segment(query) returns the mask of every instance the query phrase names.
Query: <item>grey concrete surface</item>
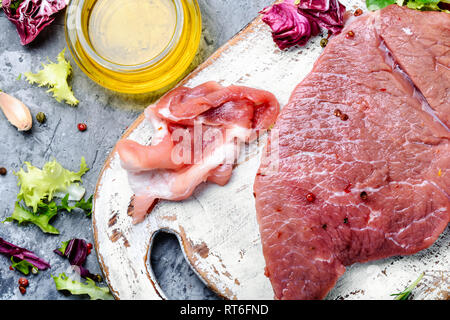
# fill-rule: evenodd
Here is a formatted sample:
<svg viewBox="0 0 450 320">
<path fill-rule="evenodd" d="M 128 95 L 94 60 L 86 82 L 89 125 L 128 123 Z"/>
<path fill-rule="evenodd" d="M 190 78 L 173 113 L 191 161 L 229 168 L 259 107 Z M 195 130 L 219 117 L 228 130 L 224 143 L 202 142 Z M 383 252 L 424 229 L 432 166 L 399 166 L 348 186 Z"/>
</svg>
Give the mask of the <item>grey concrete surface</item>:
<svg viewBox="0 0 450 320">
<path fill-rule="evenodd" d="M 47 115 L 48 121 L 42 125 L 35 121 L 31 132 L 19 133 L 0 112 L 0 167 L 6 167 L 9 174 L 0 177 L 0 222 L 11 215 L 19 188 L 13 171 L 18 171 L 26 160 L 39 167 L 55 157 L 67 169 L 78 170 L 80 159 L 83 155 L 91 169 L 85 176 L 83 182 L 88 195 L 92 194 L 100 171 L 109 153 L 126 128 L 135 120 L 149 102 L 142 98 L 127 96 L 109 91 L 92 82 L 76 65 L 67 49 L 66 58 L 71 61 L 73 68 L 72 84 L 75 95 L 81 102 L 76 108 L 57 102 L 42 88 L 28 84 L 24 79 L 18 79 L 19 74 L 29 71 L 38 72 L 40 64 L 49 58 L 53 60 L 66 45 L 64 34 L 64 13 L 59 13 L 55 22 L 44 30 L 31 45 L 22 46 L 14 26 L 0 9 L 0 89 L 22 100 L 31 110 L 33 117 L 41 111 Z M 0 236 L 8 241 L 29 249 L 50 262 L 52 269 L 28 276 L 30 285 L 25 296 L 19 292 L 17 282 L 22 275 L 18 272 L 9 270 L 10 261 L 6 256 L 0 256 L 0 299 L 87 299 L 82 296 L 68 296 L 56 291 L 51 275 L 68 272 L 69 263 L 52 252 L 61 242 L 76 237 L 93 242 L 91 219 L 86 218 L 82 212 L 60 213 L 52 224 L 62 232 L 56 236 L 44 234 L 34 225 L 20 226 L 13 222 L 0 223 Z M 252 20 L 263 7 L 270 4 L 273 0 L 199 0 L 203 18 L 203 34 L 201 48 L 195 62 L 200 63 Z M 170 235 L 160 234 L 155 244 L 151 261 L 160 285 L 170 299 L 217 299 L 216 295 L 206 288 L 186 263 L 176 238 Z M 86 266 L 94 273 L 101 272 L 96 256 L 92 254 L 88 258 Z M 78 132 L 76 124 L 84 121 L 89 129 L 85 132 Z"/>
</svg>

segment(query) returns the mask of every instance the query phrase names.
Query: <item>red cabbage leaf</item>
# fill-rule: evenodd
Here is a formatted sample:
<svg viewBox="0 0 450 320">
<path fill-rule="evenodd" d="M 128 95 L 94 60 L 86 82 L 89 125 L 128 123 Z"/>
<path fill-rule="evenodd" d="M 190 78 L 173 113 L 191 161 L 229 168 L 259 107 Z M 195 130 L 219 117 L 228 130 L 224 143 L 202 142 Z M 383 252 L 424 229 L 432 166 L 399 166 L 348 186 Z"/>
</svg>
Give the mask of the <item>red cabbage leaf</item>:
<svg viewBox="0 0 450 320">
<path fill-rule="evenodd" d="M 299 10 L 300 9 L 314 10 L 323 11 L 328 11 L 330 7 L 330 1 L 328 0 L 299 0 L 294 2 L 298 5 Z"/>
<path fill-rule="evenodd" d="M 70 265 L 72 265 L 77 273 L 79 273 L 81 277 L 85 278 L 89 278 L 95 281 L 99 281 L 99 276 L 93 274 L 89 272 L 90 271 L 83 266 L 87 258 L 88 253 L 88 249 L 86 241 L 82 239 L 76 239 L 76 238 L 66 242 L 63 242 L 62 247 L 54 250 L 54 252 L 60 256 L 67 258 L 69 261 Z"/>
<path fill-rule="evenodd" d="M 37 268 L 41 270 L 45 270 L 51 267 L 49 263 L 35 255 L 33 252 L 10 243 L 1 238 L 0 239 L 0 254 L 3 254 L 9 257 L 13 257 L 21 260 L 25 260 Z"/>
<path fill-rule="evenodd" d="M 338 33 L 342 30 L 344 23 L 344 16 L 346 9 L 338 0 L 285 0 L 284 2 L 273 5 L 262 10 L 262 19 L 272 30 L 273 39 L 280 49 L 284 49 L 295 45 L 304 46 L 311 37 L 319 34 L 321 27 L 326 29 L 333 33 Z"/>
<path fill-rule="evenodd" d="M 274 4 L 273 6 L 265 8 L 261 13 L 263 14 L 262 20 L 272 29 L 272 38 L 281 50 L 288 48 L 295 45 L 299 45 L 301 46 L 305 45 L 310 38 L 318 34 L 320 30 L 317 24 L 299 13 L 297 7 L 293 4 L 285 2 L 284 3 Z"/>
<path fill-rule="evenodd" d="M 299 6 L 299 12 L 306 16 L 311 20 L 319 24 L 319 26 L 328 30 L 335 34 L 339 33 L 342 29 L 344 24 L 344 15 L 346 10 L 345 6 L 341 4 L 338 0 L 328 0 L 316 1 L 312 0 L 308 1 L 301 0 Z M 305 8 L 304 4 L 301 3 L 306 3 L 308 2 L 323 2 L 323 8 L 327 8 L 326 10 L 310 8 Z"/>
<path fill-rule="evenodd" d="M 7 17 L 16 27 L 22 44 L 25 45 L 33 41 L 42 30 L 51 23 L 52 23 L 55 18 L 55 14 L 66 7 L 68 3 L 68 0 L 2 0 L 2 7 Z"/>
</svg>

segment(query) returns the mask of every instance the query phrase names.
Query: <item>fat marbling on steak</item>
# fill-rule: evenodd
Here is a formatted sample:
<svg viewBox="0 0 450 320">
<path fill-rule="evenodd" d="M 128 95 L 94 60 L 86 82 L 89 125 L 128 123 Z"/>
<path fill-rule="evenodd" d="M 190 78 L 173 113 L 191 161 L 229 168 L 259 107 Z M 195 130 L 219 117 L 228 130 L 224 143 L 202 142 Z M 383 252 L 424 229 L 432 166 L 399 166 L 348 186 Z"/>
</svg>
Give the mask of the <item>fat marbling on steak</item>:
<svg viewBox="0 0 450 320">
<path fill-rule="evenodd" d="M 415 11 L 393 5 L 379 11 L 363 15 L 347 25 L 341 34 L 331 40 L 309 74 L 294 91 L 287 106 L 282 111 L 273 130 L 279 134 L 278 149 L 273 147 L 274 141 L 270 140 L 254 185 L 257 213 L 266 265 L 266 273 L 270 279 L 277 299 L 323 299 L 349 265 L 392 256 L 413 254 L 432 245 L 449 223 L 450 191 L 449 98 L 450 85 L 450 15 L 446 13 Z M 279 159 L 270 154 L 271 149 L 278 150 Z M 278 170 L 272 170 L 274 160 L 278 162 Z"/>
</svg>

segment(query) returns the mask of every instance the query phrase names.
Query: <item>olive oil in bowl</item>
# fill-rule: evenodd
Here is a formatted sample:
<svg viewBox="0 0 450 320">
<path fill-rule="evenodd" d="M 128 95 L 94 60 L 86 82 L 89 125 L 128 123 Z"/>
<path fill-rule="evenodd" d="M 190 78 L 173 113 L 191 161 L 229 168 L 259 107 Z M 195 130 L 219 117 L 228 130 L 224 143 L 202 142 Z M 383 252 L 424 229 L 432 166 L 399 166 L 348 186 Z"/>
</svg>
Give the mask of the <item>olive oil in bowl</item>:
<svg viewBox="0 0 450 320">
<path fill-rule="evenodd" d="M 88 24 L 88 31 L 89 39 L 93 47 L 97 54 L 114 63 L 125 65 L 137 65 L 147 62 L 160 55 L 169 44 L 173 37 L 176 29 L 177 19 L 176 9 L 172 0 L 97 0 L 92 8 Z"/>
<path fill-rule="evenodd" d="M 201 32 L 201 17 L 197 2 L 192 0 L 71 0 L 66 16 L 66 34 L 69 47 L 74 59 L 83 71 L 92 79 L 104 87 L 120 92 L 131 93 L 159 93 L 167 89 L 184 76 L 198 49 Z"/>
</svg>

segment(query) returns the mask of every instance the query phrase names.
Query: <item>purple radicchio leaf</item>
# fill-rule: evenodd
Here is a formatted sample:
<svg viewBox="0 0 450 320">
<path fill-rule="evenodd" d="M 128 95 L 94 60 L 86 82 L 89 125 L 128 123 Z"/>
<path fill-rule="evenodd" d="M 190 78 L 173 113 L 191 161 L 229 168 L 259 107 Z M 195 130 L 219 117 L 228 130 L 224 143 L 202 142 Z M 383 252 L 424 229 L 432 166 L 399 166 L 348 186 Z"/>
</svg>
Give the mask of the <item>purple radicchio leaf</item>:
<svg viewBox="0 0 450 320">
<path fill-rule="evenodd" d="M 314 20 L 310 20 L 302 14 L 299 14 L 297 7 L 292 0 L 270 6 L 261 11 L 263 15 L 262 19 L 272 30 L 272 35 L 273 39 L 280 49 L 282 50 L 295 45 L 304 46 L 311 37 L 316 35 L 321 31 L 318 25 Z"/>
<path fill-rule="evenodd" d="M 300 0 L 296 2 L 297 4 L 299 9 L 317 10 L 323 12 L 329 10 L 330 4 L 330 0 Z"/>
<path fill-rule="evenodd" d="M 45 270 L 51 267 L 49 263 L 35 255 L 33 252 L 10 243 L 1 238 L 0 239 L 0 254 L 3 254 L 9 257 L 13 257 L 21 260 L 25 260 L 37 268 L 41 270 Z"/>
<path fill-rule="evenodd" d="M 55 249 L 54 252 L 59 255 L 68 259 L 70 264 L 74 267 L 75 271 L 79 273 L 81 277 L 85 278 L 89 278 L 97 282 L 99 278 L 83 266 L 87 258 L 88 252 L 87 244 L 85 240 L 81 239 L 75 239 L 69 240 L 66 246 L 63 254 L 60 249 Z"/>
<path fill-rule="evenodd" d="M 33 41 L 42 30 L 51 23 L 52 23 L 55 18 L 55 14 L 66 7 L 68 3 L 68 0 L 2 0 L 2 7 L 7 17 L 16 27 L 21 40 L 22 45 L 25 45 Z"/>
<path fill-rule="evenodd" d="M 298 8 L 299 12 L 307 17 L 311 20 L 316 22 L 319 26 L 326 29 L 330 31 L 334 34 L 340 33 L 344 25 L 344 16 L 346 11 L 346 7 L 337 0 L 301 0 Z M 322 2 L 322 9 L 315 9 L 320 7 L 318 2 Z M 308 4 L 312 6 L 308 8 Z"/>
</svg>

